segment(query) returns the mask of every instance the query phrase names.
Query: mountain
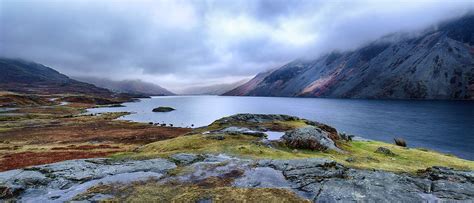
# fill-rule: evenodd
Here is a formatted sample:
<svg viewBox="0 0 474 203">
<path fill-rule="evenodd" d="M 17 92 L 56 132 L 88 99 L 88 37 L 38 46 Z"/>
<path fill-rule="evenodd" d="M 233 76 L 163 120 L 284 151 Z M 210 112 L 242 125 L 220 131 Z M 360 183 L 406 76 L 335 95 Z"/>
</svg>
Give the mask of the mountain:
<svg viewBox="0 0 474 203">
<path fill-rule="evenodd" d="M 158 85 L 151 83 L 146 82 L 139 80 L 125 80 L 119 81 L 111 80 L 103 78 L 89 77 L 75 77 L 75 79 L 96 85 L 96 86 L 108 89 L 115 92 L 135 94 L 141 94 L 153 96 L 173 95 L 175 94 L 166 89 Z"/>
<path fill-rule="evenodd" d="M 0 58 L 0 91 L 7 91 L 25 93 L 48 94 L 61 94 L 65 93 L 94 95 L 101 96 L 109 96 L 113 93 L 106 89 L 97 87 L 91 84 L 77 81 L 70 78 L 49 67 L 40 64 L 19 59 Z"/>
<path fill-rule="evenodd" d="M 373 42 L 353 51 L 339 52 L 332 52 L 312 60 L 296 60 L 277 69 L 261 73 L 245 84 L 223 95 L 283 96 L 320 97 L 349 98 L 375 98 L 400 99 L 474 99 L 474 16 L 470 15 L 462 18 L 441 24 L 435 29 L 429 29 L 417 34 L 396 34 L 388 36 Z"/>
<path fill-rule="evenodd" d="M 199 86 L 187 88 L 181 91 L 180 94 L 191 95 L 220 95 L 230 91 L 246 83 L 248 81 L 246 80 L 243 80 L 232 83 L 224 84 L 220 84 L 205 86 Z"/>
</svg>

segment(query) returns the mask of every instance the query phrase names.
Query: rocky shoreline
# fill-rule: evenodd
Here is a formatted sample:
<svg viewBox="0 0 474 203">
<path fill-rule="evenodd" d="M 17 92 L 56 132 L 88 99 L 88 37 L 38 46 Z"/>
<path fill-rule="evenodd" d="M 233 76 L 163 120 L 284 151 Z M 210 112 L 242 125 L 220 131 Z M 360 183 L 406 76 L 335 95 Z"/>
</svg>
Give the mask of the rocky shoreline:
<svg viewBox="0 0 474 203">
<path fill-rule="evenodd" d="M 315 158 L 309 159 L 281 160 L 256 160 L 242 159 L 225 155 L 195 154 L 178 154 L 169 159 L 159 159 L 120 161 L 109 159 L 93 159 L 73 160 L 9 171 L 0 173 L 0 192 L 2 199 L 18 200 L 24 202 L 35 202 L 39 201 L 58 202 L 70 201 L 94 186 L 106 184 L 130 184 L 135 181 L 151 179 L 160 183 L 164 183 L 174 180 L 178 180 L 183 183 L 199 181 L 211 177 L 223 177 L 235 173 L 231 185 L 238 188 L 283 188 L 295 192 L 299 197 L 316 202 L 355 201 L 383 201 L 412 202 L 446 200 L 474 200 L 474 171 L 463 171 L 440 167 L 429 168 L 417 174 L 398 174 L 384 171 L 352 169 L 331 160 Z M 111 198 L 114 194 L 95 194 L 83 200 L 94 201 Z M 178 175 L 168 173 L 177 167 L 186 167 L 193 170 Z"/>
<path fill-rule="evenodd" d="M 56 202 L 79 201 L 93 202 L 103 200 L 128 201 L 146 200 L 170 202 L 183 200 L 201 202 L 251 201 L 326 202 L 365 201 L 388 202 L 432 202 L 450 200 L 463 200 L 474 201 L 474 174 L 472 162 L 433 152 L 407 148 L 374 141 L 353 139 L 354 137 L 338 133 L 336 129 L 321 123 L 284 115 L 237 114 L 233 116 L 223 118 L 206 127 L 197 129 L 183 136 L 147 144 L 121 156 L 117 155 L 113 158 L 101 158 L 79 159 L 0 172 L 0 200 L 28 202 Z M 266 132 L 279 132 L 283 135 L 277 140 L 268 140 Z"/>
</svg>

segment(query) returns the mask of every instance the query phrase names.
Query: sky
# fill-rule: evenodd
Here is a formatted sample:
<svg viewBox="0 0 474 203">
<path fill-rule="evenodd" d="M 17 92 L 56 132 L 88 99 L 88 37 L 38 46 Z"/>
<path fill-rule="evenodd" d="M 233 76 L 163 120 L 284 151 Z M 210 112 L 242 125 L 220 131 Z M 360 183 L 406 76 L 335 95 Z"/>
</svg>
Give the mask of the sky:
<svg viewBox="0 0 474 203">
<path fill-rule="evenodd" d="M 177 0 L 162 1 L 153 0 L 0 0 L 0 56 L 30 60 L 49 66 L 69 76 L 88 76 L 108 78 L 114 80 L 139 79 L 160 85 L 172 91 L 179 92 L 187 87 L 229 83 L 250 78 L 262 71 L 278 67 L 298 58 L 305 57 L 313 58 L 333 50 L 344 51 L 354 49 L 380 37 L 395 32 L 414 32 L 433 26 L 442 21 L 460 16 L 474 9 L 474 1 L 470 0 L 435 1 L 431 0 L 401 0 L 397 1 L 369 0 L 192 0 L 185 1 Z"/>
</svg>

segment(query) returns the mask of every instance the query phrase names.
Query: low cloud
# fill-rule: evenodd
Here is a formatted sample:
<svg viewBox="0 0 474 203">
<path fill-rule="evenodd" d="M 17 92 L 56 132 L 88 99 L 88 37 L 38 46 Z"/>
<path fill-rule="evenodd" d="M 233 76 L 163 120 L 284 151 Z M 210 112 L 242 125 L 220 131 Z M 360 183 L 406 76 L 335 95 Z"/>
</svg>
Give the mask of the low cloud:
<svg viewBox="0 0 474 203">
<path fill-rule="evenodd" d="M 74 0 L 70 1 L 40 0 L 33 1 L 21 0 L 0 0 L 0 56 L 22 58 L 48 65 L 68 75 L 106 77 L 112 79 L 141 79 L 159 84 L 172 90 L 179 90 L 190 86 L 223 83 L 227 83 L 250 77 L 266 69 L 278 66 L 300 57 L 315 57 L 321 54 L 335 49 L 348 50 L 392 32 L 420 30 L 444 20 L 460 16 L 474 9 L 474 3 L 470 0 L 450 1 L 383 1 L 366 0 L 362 1 L 272 0 L 247 0 L 233 1 L 229 0 L 163 1 L 141 0 Z"/>
</svg>

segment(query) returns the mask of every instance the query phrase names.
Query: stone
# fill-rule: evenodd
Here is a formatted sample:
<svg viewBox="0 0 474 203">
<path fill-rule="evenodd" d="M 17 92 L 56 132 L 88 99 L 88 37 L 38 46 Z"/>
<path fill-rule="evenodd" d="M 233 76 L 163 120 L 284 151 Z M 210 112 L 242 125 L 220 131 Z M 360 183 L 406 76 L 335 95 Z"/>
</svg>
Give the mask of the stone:
<svg viewBox="0 0 474 203">
<path fill-rule="evenodd" d="M 317 127 L 311 126 L 305 126 L 307 127 L 298 128 L 294 130 L 288 131 L 282 136 L 282 140 L 284 141 L 286 145 L 292 148 L 303 149 L 307 149 L 320 151 L 331 150 L 342 152 L 339 148 L 337 148 L 333 140 L 330 138 L 328 133 Z"/>
<path fill-rule="evenodd" d="M 72 160 L 37 166 L 22 169 L 0 172 L 0 191 L 2 199 L 13 197 L 20 201 L 30 202 L 34 200 L 38 202 L 48 202 L 54 200 L 59 202 L 68 201 L 77 194 L 85 191 L 89 188 L 101 183 L 107 184 L 117 182 L 130 182 L 140 180 L 146 180 L 150 178 L 159 178 L 170 169 L 176 168 L 176 164 L 165 159 L 133 160 L 124 160 L 118 161 L 110 159 L 100 158 L 95 159 L 88 159 Z"/>
<path fill-rule="evenodd" d="M 14 198 L 21 194 L 22 191 L 23 193 L 24 188 L 19 186 L 13 185 L 0 185 L 0 199 L 4 199 L 3 200 L 7 199 Z"/>
<path fill-rule="evenodd" d="M 245 171 L 244 176 L 234 181 L 233 186 L 238 187 L 244 187 L 249 188 L 247 187 L 258 188 L 290 188 L 290 186 L 283 175 L 282 172 L 269 167 L 258 167 L 253 169 Z"/>
<path fill-rule="evenodd" d="M 172 160 L 179 164 L 184 165 L 188 165 L 198 161 L 204 160 L 204 157 L 200 155 L 184 153 L 180 153 L 172 155 L 170 157 L 171 161 Z"/>
<path fill-rule="evenodd" d="M 390 150 L 390 149 L 384 147 L 380 147 L 374 152 L 377 153 L 382 154 L 388 156 L 394 156 L 397 155 Z"/>
<path fill-rule="evenodd" d="M 236 135 L 242 134 L 247 135 L 258 137 L 265 137 L 267 136 L 265 133 L 257 131 L 254 131 L 244 127 L 238 127 L 232 126 L 218 131 L 213 133 L 223 133 L 227 134 Z"/>
</svg>

